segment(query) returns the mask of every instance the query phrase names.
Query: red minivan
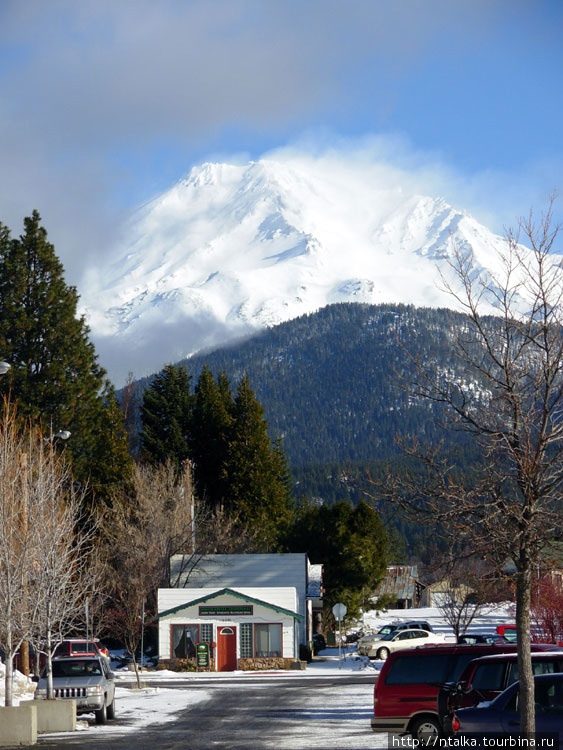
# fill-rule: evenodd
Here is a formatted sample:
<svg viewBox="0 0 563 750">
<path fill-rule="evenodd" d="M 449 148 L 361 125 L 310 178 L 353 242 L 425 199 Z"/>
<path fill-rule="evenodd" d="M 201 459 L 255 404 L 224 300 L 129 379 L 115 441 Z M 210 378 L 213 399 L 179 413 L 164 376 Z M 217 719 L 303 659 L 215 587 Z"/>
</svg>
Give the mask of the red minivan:
<svg viewBox="0 0 563 750">
<path fill-rule="evenodd" d="M 478 644 L 454 644 L 450 645 L 426 646 L 395 652 L 390 655 L 383 666 L 374 688 L 374 714 L 370 724 L 373 732 L 410 733 L 419 741 L 444 736 L 438 712 L 437 698 L 440 686 L 444 683 L 457 681 L 467 664 L 475 658 L 489 654 L 516 653 L 516 645 Z M 554 647 L 546 644 L 532 644 L 532 651 L 544 651 Z"/>
</svg>

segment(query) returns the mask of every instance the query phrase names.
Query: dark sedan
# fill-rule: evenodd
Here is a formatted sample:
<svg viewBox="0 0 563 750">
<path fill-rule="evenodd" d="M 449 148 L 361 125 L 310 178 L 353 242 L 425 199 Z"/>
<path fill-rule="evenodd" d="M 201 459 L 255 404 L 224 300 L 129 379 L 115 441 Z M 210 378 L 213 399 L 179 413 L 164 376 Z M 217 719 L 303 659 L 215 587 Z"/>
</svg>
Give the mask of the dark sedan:
<svg viewBox="0 0 563 750">
<path fill-rule="evenodd" d="M 456 736 L 490 738 L 501 736 L 518 736 L 520 732 L 519 699 L 519 683 L 515 682 L 492 701 L 483 703 L 476 707 L 460 709 L 455 712 L 452 727 Z M 558 738 L 559 745 L 563 747 L 563 673 L 535 675 L 536 733 Z M 557 747 L 557 740 L 554 745 L 548 745 Z"/>
</svg>

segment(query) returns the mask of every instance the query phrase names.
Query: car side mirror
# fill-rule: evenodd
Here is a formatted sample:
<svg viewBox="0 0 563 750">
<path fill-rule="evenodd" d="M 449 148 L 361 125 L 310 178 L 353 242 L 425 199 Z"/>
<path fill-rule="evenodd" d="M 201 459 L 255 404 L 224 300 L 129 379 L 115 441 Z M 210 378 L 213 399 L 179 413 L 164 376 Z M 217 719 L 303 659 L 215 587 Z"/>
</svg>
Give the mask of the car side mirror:
<svg viewBox="0 0 563 750">
<path fill-rule="evenodd" d="M 109 680 L 114 680 L 115 678 L 115 674 L 113 672 L 109 672 L 107 676 Z"/>
<path fill-rule="evenodd" d="M 39 676 L 34 674 L 31 677 L 32 682 L 36 683 L 39 682 Z"/>
</svg>

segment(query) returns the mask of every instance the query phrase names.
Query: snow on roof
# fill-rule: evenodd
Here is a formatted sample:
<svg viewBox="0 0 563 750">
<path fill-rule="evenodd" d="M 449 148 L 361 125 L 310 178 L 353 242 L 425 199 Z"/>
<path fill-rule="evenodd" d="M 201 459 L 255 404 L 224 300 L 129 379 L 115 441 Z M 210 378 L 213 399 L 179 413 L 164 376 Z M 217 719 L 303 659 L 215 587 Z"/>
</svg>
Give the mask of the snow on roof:
<svg viewBox="0 0 563 750">
<path fill-rule="evenodd" d="M 395 596 L 398 600 L 405 599 L 413 599 L 415 595 L 415 585 L 420 585 L 418 581 L 418 569 L 417 565 L 399 565 L 395 566 L 389 566 L 385 577 L 373 594 L 379 597 L 386 594 Z"/>
<path fill-rule="evenodd" d="M 320 598 L 322 595 L 322 574 L 323 568 L 322 564 L 313 564 L 309 563 L 308 568 L 308 578 L 307 595 L 310 597 Z"/>
</svg>

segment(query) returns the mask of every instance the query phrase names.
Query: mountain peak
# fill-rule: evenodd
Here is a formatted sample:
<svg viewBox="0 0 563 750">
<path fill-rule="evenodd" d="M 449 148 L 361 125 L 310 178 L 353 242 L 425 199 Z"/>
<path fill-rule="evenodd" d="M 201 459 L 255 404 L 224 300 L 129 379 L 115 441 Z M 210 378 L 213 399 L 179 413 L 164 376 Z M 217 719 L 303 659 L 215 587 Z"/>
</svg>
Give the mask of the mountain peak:
<svg viewBox="0 0 563 750">
<path fill-rule="evenodd" d="M 486 267 L 486 257 L 503 242 L 465 213 L 454 209 L 442 198 L 402 193 L 350 169 L 343 174 L 313 160 L 268 158 L 242 165 L 209 162 L 193 168 L 187 177 L 144 208 L 132 224 L 127 244 L 118 250 L 112 268 L 103 274 L 104 282 L 91 289 L 84 300 L 92 334 L 104 365 L 118 382 L 131 370 L 139 377 L 203 348 L 212 347 L 337 302 L 404 303 L 428 307 L 452 306 L 452 300 L 437 287 L 437 265 L 444 269 L 453 242 L 471 248 Z"/>
</svg>

